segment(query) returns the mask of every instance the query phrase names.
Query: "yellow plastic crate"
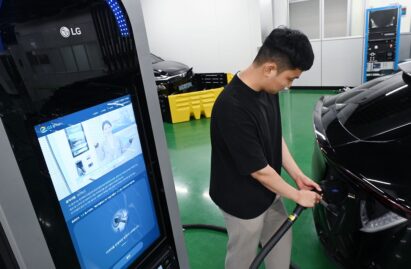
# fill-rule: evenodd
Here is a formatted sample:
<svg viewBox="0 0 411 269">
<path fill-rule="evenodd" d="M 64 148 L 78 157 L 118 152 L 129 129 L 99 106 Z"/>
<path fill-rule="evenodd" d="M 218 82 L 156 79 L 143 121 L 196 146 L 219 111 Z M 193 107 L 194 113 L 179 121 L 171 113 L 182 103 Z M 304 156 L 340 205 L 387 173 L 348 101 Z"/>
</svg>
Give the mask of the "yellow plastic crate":
<svg viewBox="0 0 411 269">
<path fill-rule="evenodd" d="M 196 119 L 200 119 L 202 114 L 207 118 L 211 118 L 211 113 L 214 103 L 218 96 L 222 91 L 223 87 L 218 88 L 180 94 L 168 96 L 168 100 L 169 104 L 171 121 L 172 123 L 176 123 L 189 121 L 192 116 Z M 230 82 L 233 76 L 231 73 L 227 73 L 227 82 Z"/>
<path fill-rule="evenodd" d="M 227 75 L 227 82 L 229 83 L 232 79 L 234 75 L 235 74 L 229 73 L 225 74 Z"/>
<path fill-rule="evenodd" d="M 168 96 L 171 118 L 172 123 L 177 123 L 182 122 L 189 121 L 192 115 L 195 119 L 200 119 L 202 114 L 207 118 L 211 117 L 212 108 L 216 99 L 223 89 L 223 87 L 215 89 L 207 90 Z"/>
</svg>

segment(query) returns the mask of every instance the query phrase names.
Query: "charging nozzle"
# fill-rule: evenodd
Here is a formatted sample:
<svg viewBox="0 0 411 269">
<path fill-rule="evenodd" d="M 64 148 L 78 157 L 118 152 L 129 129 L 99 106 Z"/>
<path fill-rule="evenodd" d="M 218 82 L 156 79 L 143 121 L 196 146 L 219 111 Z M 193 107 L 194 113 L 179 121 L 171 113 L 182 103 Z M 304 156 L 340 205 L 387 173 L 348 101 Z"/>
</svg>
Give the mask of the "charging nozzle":
<svg viewBox="0 0 411 269">
<path fill-rule="evenodd" d="M 337 209 L 335 205 L 327 203 L 324 199 L 321 199 L 320 202 L 320 204 L 324 206 L 332 215 L 337 216 L 338 216 Z"/>
</svg>

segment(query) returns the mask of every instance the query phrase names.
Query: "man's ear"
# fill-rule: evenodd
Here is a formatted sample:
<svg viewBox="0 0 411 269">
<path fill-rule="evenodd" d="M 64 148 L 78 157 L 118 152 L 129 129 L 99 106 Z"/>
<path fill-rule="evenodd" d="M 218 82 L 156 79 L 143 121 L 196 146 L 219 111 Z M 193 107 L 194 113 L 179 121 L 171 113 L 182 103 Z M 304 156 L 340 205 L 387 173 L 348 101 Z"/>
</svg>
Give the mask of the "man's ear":
<svg viewBox="0 0 411 269">
<path fill-rule="evenodd" d="M 268 62 L 264 64 L 263 71 L 265 76 L 270 76 L 268 77 L 276 76 L 278 72 L 278 67 L 276 63 L 272 62 Z"/>
</svg>

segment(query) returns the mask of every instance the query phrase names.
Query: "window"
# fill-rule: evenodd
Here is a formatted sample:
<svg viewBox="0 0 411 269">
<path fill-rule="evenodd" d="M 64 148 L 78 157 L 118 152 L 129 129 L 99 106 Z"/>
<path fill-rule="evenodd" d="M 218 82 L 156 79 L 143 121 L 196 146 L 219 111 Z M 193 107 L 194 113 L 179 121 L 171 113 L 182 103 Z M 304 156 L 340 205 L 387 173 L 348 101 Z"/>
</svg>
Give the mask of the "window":
<svg viewBox="0 0 411 269">
<path fill-rule="evenodd" d="M 306 34 L 309 39 L 320 39 L 320 0 L 289 0 L 289 22 L 290 28 L 299 30 L 305 34 Z"/>
<path fill-rule="evenodd" d="M 363 35 L 364 30 L 365 10 L 364 8 L 365 4 L 363 1 L 353 0 L 324 0 L 324 37 L 327 38 L 340 37 L 355 36 L 359 36 Z"/>
</svg>

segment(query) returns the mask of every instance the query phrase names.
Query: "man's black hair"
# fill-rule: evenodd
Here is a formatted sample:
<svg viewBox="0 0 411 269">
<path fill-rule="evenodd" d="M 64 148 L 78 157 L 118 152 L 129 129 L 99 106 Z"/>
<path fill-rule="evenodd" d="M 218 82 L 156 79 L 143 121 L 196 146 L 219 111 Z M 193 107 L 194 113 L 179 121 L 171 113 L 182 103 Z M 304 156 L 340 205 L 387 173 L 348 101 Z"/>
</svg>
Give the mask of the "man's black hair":
<svg viewBox="0 0 411 269">
<path fill-rule="evenodd" d="M 275 62 L 277 65 L 280 72 L 289 69 L 298 69 L 305 71 L 310 69 L 314 60 L 314 54 L 310 43 L 306 35 L 299 31 L 290 29 L 285 27 L 275 28 L 267 37 L 253 62 L 257 65 L 261 65 L 267 62 Z"/>
</svg>

